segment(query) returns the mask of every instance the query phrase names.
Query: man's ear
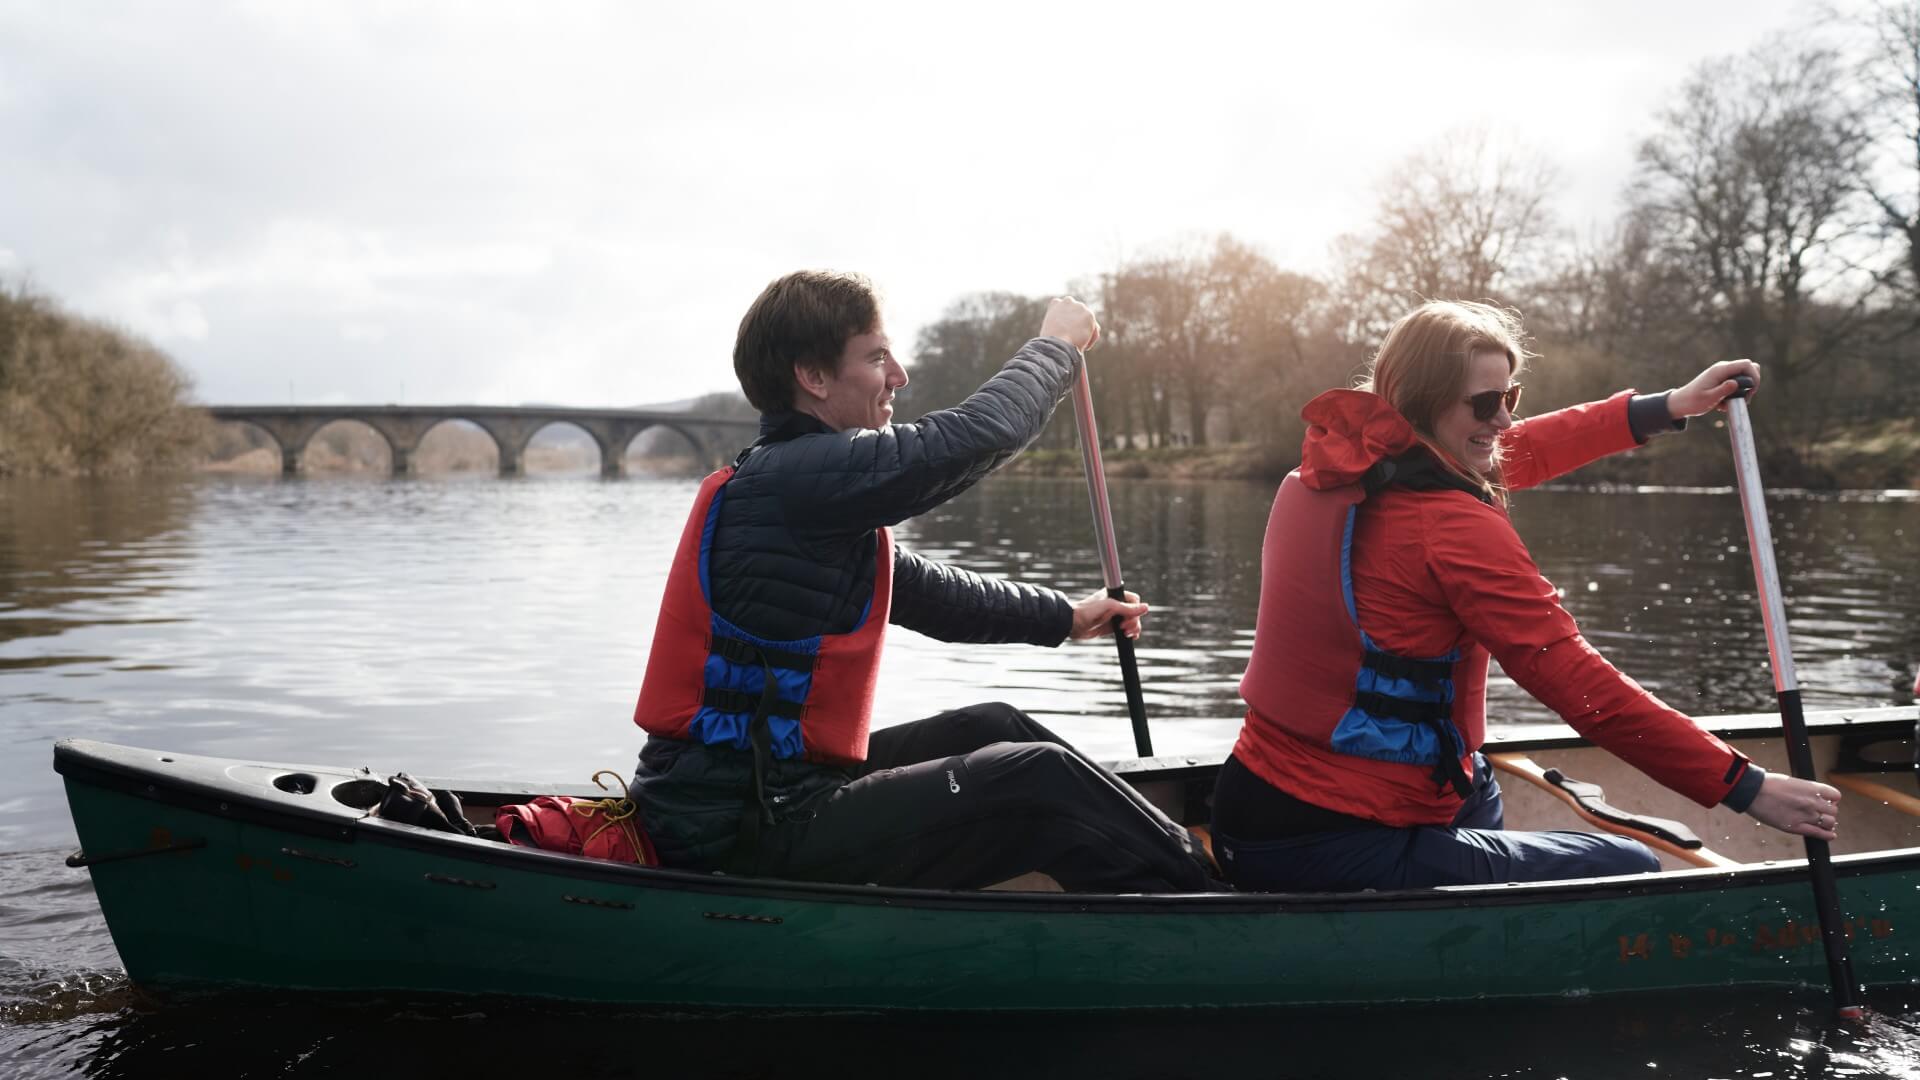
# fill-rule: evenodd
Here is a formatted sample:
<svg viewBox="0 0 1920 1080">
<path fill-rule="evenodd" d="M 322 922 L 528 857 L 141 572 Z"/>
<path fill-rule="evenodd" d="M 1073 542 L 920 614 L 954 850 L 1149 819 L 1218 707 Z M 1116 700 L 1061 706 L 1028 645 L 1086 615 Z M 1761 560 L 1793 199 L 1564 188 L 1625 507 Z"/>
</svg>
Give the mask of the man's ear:
<svg viewBox="0 0 1920 1080">
<path fill-rule="evenodd" d="M 828 388 L 831 382 L 831 376 L 826 370 L 795 362 L 793 369 L 796 386 L 800 395 L 817 400 L 825 400 L 828 395 Z"/>
</svg>

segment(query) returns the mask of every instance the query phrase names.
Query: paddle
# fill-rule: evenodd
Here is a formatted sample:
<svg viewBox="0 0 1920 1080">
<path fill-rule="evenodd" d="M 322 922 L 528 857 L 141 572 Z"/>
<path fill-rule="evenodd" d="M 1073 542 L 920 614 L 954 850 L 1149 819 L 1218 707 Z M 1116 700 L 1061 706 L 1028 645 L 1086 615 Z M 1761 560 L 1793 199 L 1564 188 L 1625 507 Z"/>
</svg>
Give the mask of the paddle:
<svg viewBox="0 0 1920 1080">
<path fill-rule="evenodd" d="M 1126 592 L 1122 581 L 1091 393 L 1088 366 L 1083 362 L 1074 397 L 1075 414 L 1088 485 L 1098 550 L 1102 561 L 1103 578 L 1109 597 L 1124 601 Z M 1142 689 L 1132 641 L 1122 630 L 1122 619 L 1116 615 L 1112 622 L 1138 758 L 1151 757 L 1153 752 L 1146 717 Z"/>
<path fill-rule="evenodd" d="M 1752 379 L 1738 376 L 1739 387 L 1726 403 L 1739 489 L 1759 594 L 1791 773 L 1804 780 L 1817 780 L 1793 662 L 1778 574 L 1764 502 L 1746 397 L 1755 388 Z M 1858 1019 L 1862 1014 L 1843 925 L 1828 843 L 1820 837 L 1804 837 L 1817 912 L 1836 1012 L 1844 1019 Z"/>
</svg>

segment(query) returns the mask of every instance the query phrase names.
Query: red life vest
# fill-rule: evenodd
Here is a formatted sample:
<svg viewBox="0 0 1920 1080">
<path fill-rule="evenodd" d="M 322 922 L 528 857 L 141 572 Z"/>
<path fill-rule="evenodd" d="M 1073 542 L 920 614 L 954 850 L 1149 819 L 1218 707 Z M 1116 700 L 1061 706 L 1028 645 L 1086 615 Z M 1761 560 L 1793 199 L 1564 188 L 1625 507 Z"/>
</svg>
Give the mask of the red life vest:
<svg viewBox="0 0 1920 1080">
<path fill-rule="evenodd" d="M 1435 780 L 1463 797 L 1471 791 L 1466 756 L 1482 739 L 1483 716 L 1454 716 L 1457 686 L 1472 684 L 1475 670 L 1484 671 L 1485 650 L 1454 650 L 1439 657 L 1402 657 L 1379 649 L 1359 625 L 1353 597 L 1350 557 L 1354 518 L 1367 493 L 1359 483 L 1313 487 L 1297 469 L 1284 480 L 1275 498 L 1264 543 L 1255 645 L 1239 691 L 1250 708 L 1233 754 L 1269 784 L 1286 790 L 1277 740 L 1285 734 L 1339 753 L 1372 760 L 1433 766 Z M 1400 419 L 1377 447 L 1368 447 L 1369 460 L 1382 459 L 1416 445 L 1411 429 Z M 1477 697 L 1461 703 L 1471 710 Z"/>
<path fill-rule="evenodd" d="M 735 470 L 728 466 L 708 476 L 700 488 L 671 566 L 634 720 L 652 735 L 750 750 L 750 725 L 757 712 L 765 709 L 773 757 L 844 765 L 865 761 L 878 660 L 890 613 L 893 552 L 890 529 L 878 529 L 873 595 L 861 622 L 850 632 L 790 641 L 768 641 L 732 624 L 711 609 L 707 557 L 726 482 Z"/>
</svg>

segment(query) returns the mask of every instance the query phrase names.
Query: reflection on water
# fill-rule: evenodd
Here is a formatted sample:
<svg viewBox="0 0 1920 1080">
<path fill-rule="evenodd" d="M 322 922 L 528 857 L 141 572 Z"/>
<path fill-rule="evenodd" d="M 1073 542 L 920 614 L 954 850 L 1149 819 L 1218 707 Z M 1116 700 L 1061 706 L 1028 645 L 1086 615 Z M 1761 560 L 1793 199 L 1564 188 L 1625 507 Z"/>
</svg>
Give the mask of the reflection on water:
<svg viewBox="0 0 1920 1080">
<path fill-rule="evenodd" d="M 608 1018 L 513 1010 L 516 1039 L 477 1038 L 461 1010 L 314 1014 L 237 1005 L 156 1009 L 129 995 L 84 875 L 63 868 L 57 850 L 73 840 L 49 757 L 52 741 L 70 735 L 227 756 L 364 765 L 383 771 L 581 781 L 597 768 L 627 769 L 640 740 L 630 717 L 668 559 L 695 487 L 690 481 L 573 479 L 222 479 L 0 482 L 0 854 L 0 940 L 0 1059 L 31 1071 L 134 1075 L 165 1061 L 190 1070 L 215 1048 L 275 1074 L 306 1059 L 341 1062 L 399 1037 L 457 1060 L 492 1060 L 519 1044 L 580 1043 L 579 1072 L 628 1063 L 633 1038 L 600 1037 Z M 1515 522 L 1591 640 L 1621 668 L 1683 710 L 1703 714 L 1768 710 L 1773 698 L 1737 498 L 1729 493 L 1522 493 Z M 1112 501 L 1127 580 L 1155 606 L 1139 652 L 1157 750 L 1171 753 L 1224 750 L 1238 728 L 1237 681 L 1251 645 L 1269 487 L 1232 483 L 1131 483 L 1115 487 Z M 1776 498 L 1771 506 L 1801 679 L 1811 708 L 1906 703 L 1920 641 L 1920 502 Z M 876 703 L 881 724 L 995 697 L 1017 703 L 1099 757 L 1124 757 L 1132 746 L 1111 645 L 949 647 L 903 631 L 892 635 Z M 1075 482 L 1000 478 L 898 531 L 920 553 L 1083 593 L 1100 586 L 1084 488 Z M 1781 1004 L 1778 1032 L 1749 1007 L 1695 1019 L 1745 1040 L 1748 1072 L 1824 1044 L 1825 1034 L 1773 1037 L 1806 1021 Z M 1550 718 L 1512 682 L 1496 677 L 1490 691 L 1496 720 Z M 1162 1036 L 1196 1054 L 1238 1029 L 1182 1019 Z M 858 1037 L 922 1046 L 936 1026 L 876 1026 Z M 203 1034 L 257 1021 L 286 1037 L 266 1043 Z M 1680 1048 L 1645 1009 L 1621 1008 L 1653 1027 L 1646 1059 Z M 1585 1055 L 1562 1053 L 1544 1075 L 1571 1075 Z M 1920 1045 L 1903 1026 L 1872 1052 Z M 1024 1044 L 1028 1061 L 1054 1060 L 1039 1035 Z M 994 1067 L 960 1052 L 951 1072 Z"/>
<path fill-rule="evenodd" d="M 629 763 L 638 740 L 629 718 L 664 573 L 694 486 L 687 481 L 309 479 L 225 478 L 10 483 L 0 487 L 0 738 L 17 751 L 0 758 L 0 852 L 63 843 L 69 836 L 45 752 L 55 738 L 76 734 L 194 752 L 406 768 L 425 773 L 576 777 Z M 1773 696 L 1738 502 L 1730 493 L 1604 494 L 1558 491 L 1522 493 L 1515 522 L 1591 640 L 1623 670 L 1694 715 L 1768 710 Z M 1127 483 L 1112 498 L 1127 579 L 1155 605 L 1139 653 L 1157 749 L 1174 753 L 1217 750 L 1231 743 L 1241 711 L 1235 688 L 1251 646 L 1268 488 L 1238 483 Z M 1920 502 L 1774 499 L 1773 515 L 1801 679 L 1813 708 L 1905 703 L 1920 640 Z M 1132 745 L 1110 643 L 956 648 L 902 631 L 893 635 L 878 694 L 878 722 L 897 722 L 990 697 L 1014 701 L 1100 757 L 1124 757 Z M 1084 490 L 1077 482 L 999 478 L 899 530 L 902 541 L 926 554 L 1083 593 L 1100 586 Z M 1529 696 L 1496 673 L 1490 692 L 1496 722 L 1551 719 Z"/>
</svg>

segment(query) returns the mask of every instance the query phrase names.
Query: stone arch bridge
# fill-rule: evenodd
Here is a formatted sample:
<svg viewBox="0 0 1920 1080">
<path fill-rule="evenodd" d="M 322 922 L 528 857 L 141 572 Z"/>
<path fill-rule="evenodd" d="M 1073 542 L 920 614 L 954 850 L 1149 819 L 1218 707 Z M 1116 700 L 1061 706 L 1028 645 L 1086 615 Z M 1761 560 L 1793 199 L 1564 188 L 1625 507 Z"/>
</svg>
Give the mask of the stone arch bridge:
<svg viewBox="0 0 1920 1080">
<path fill-rule="evenodd" d="M 599 446 L 602 476 L 622 476 L 627 446 L 643 431 L 656 426 L 671 428 L 687 440 L 704 462 L 717 465 L 757 437 L 759 421 L 663 411 L 550 407 L 456 406 L 357 406 L 269 405 L 265 406 L 209 406 L 208 411 L 216 420 L 248 423 L 266 432 L 280 446 L 283 474 L 299 474 L 307 442 L 324 426 L 338 420 L 360 421 L 381 435 L 389 446 L 394 476 L 410 474 L 412 455 L 428 431 L 446 421 L 466 420 L 486 431 L 497 445 L 500 475 L 517 475 L 523 471 L 526 445 L 537 432 L 553 423 L 570 423 L 585 431 Z"/>
</svg>

